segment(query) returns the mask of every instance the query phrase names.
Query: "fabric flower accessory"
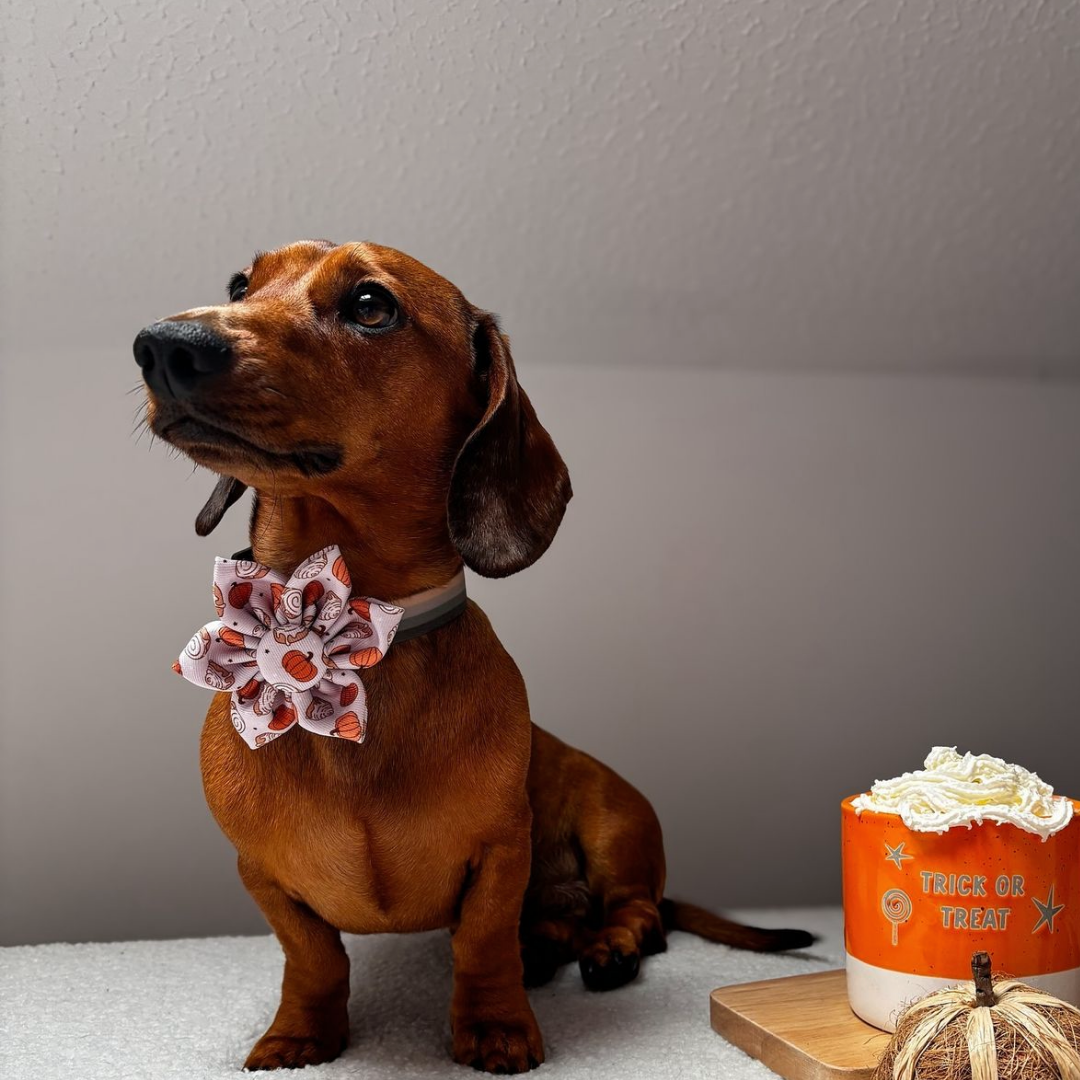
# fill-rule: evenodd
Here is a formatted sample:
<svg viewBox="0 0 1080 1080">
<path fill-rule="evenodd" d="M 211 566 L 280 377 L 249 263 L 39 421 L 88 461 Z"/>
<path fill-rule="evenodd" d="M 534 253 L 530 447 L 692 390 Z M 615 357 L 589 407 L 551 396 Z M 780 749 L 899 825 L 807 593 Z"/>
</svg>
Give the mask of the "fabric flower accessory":
<svg viewBox="0 0 1080 1080">
<path fill-rule="evenodd" d="M 263 746 L 298 724 L 316 734 L 362 742 L 366 733 L 366 696 L 359 672 L 381 661 L 393 639 L 405 609 L 370 598 L 350 598 L 351 578 L 338 548 L 331 545 L 306 558 L 288 578 L 255 561 L 217 558 L 215 563 L 213 593 L 218 619 L 198 630 L 172 668 L 193 684 L 217 691 L 231 691 L 231 722 L 251 749 Z"/>
</svg>

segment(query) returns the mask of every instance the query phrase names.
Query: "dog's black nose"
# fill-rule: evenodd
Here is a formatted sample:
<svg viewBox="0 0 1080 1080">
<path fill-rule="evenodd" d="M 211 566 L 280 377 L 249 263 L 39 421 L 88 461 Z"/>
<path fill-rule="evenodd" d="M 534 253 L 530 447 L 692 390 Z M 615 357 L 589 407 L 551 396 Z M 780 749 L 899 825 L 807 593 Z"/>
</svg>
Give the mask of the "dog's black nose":
<svg viewBox="0 0 1080 1080">
<path fill-rule="evenodd" d="M 134 355 L 146 382 L 153 392 L 163 398 L 189 398 L 207 380 L 228 370 L 233 362 L 229 343 L 204 324 L 194 320 L 168 320 L 155 323 L 141 331 L 135 339 L 133 346 Z"/>
</svg>

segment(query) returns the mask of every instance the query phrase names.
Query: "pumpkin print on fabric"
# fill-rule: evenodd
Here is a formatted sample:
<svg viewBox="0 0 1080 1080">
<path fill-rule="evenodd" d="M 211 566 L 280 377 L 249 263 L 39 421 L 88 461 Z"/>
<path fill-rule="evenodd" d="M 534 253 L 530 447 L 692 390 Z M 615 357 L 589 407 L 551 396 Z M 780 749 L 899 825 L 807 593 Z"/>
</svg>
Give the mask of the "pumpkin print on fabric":
<svg viewBox="0 0 1080 1080">
<path fill-rule="evenodd" d="M 261 684 L 258 679 L 253 677 L 235 692 L 242 701 L 249 701 L 258 696 L 261 688 Z"/>
<path fill-rule="evenodd" d="M 332 567 L 332 573 L 335 578 L 344 585 L 346 589 L 351 589 L 351 577 L 343 558 L 339 555 L 334 561 Z"/>
<path fill-rule="evenodd" d="M 252 582 L 237 582 L 230 587 L 228 595 L 229 604 L 233 607 L 242 608 L 247 604 L 251 597 L 253 589 Z"/>
<path fill-rule="evenodd" d="M 360 720 L 356 713 L 351 711 L 339 716 L 333 729 L 333 734 L 341 738 L 357 742 L 362 741 L 365 731 L 365 726 Z"/>
<path fill-rule="evenodd" d="M 362 669 L 372 667 L 382 659 L 383 653 L 377 648 L 372 647 L 356 651 L 350 655 L 349 659 L 352 666 Z"/>
<path fill-rule="evenodd" d="M 283 702 L 274 711 L 268 726 L 270 730 L 278 731 L 286 729 L 292 726 L 297 720 L 297 714 L 296 710 L 291 703 Z"/>
<path fill-rule="evenodd" d="M 319 673 L 315 665 L 311 663 L 312 652 L 306 654 L 294 649 L 286 653 L 282 658 L 281 665 L 286 672 L 295 679 L 298 684 L 309 682 Z"/>
<path fill-rule="evenodd" d="M 214 575 L 214 603 L 220 620 L 207 624 L 191 640 L 174 667 L 189 681 L 218 691 L 231 690 L 230 715 L 241 738 L 253 749 L 261 747 L 297 725 L 320 735 L 361 742 L 366 732 L 366 701 L 359 672 L 383 659 L 402 614 L 403 609 L 368 598 L 347 596 L 350 574 L 336 546 L 311 555 L 288 577 L 252 560 L 216 560 Z"/>
</svg>

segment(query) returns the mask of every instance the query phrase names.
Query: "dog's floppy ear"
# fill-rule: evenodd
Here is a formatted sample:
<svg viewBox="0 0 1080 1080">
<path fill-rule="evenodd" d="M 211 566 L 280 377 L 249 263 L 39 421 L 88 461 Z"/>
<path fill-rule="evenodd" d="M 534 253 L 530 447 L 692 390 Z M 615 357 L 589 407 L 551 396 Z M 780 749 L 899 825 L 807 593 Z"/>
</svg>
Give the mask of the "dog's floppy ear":
<svg viewBox="0 0 1080 1080">
<path fill-rule="evenodd" d="M 233 477 L 221 476 L 215 486 L 209 498 L 197 516 L 194 529 L 199 536 L 206 536 L 219 524 L 227 510 L 239 499 L 246 489 L 247 485 Z"/>
<path fill-rule="evenodd" d="M 572 493 L 568 471 L 549 434 L 539 422 L 529 399 L 519 387 L 507 341 L 492 315 L 479 311 L 473 336 L 474 376 L 486 390 L 486 410 L 466 441 L 455 462 L 448 499 L 448 520 L 451 539 L 465 562 L 474 571 L 488 577 L 503 577 L 528 567 L 540 557 L 552 542 Z"/>
</svg>

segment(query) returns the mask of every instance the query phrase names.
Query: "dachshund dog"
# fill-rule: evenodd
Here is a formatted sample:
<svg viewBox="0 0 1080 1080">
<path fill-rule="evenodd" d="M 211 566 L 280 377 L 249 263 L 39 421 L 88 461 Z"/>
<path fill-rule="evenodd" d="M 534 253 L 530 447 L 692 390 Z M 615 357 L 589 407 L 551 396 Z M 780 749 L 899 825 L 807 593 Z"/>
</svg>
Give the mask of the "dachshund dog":
<svg viewBox="0 0 1080 1080">
<path fill-rule="evenodd" d="M 229 695 L 216 693 L 202 729 L 201 764 L 206 796 L 215 819 L 237 849 L 240 876 L 280 941 L 285 958 L 280 1008 L 246 1061 L 247 1069 L 296 1067 L 333 1060 L 347 1044 L 349 963 L 339 934 L 451 929 L 454 973 L 451 1009 L 452 1059 L 492 1073 L 519 1073 L 544 1062 L 544 1047 L 526 992 L 574 958 L 589 989 L 612 990 L 636 977 L 641 956 L 662 951 L 671 928 L 752 950 L 786 950 L 812 942 L 804 931 L 746 928 L 692 906 L 664 900 L 665 863 L 660 826 L 647 799 L 608 768 L 531 724 L 523 679 L 481 610 L 470 601 L 461 616 L 438 629 L 394 646 L 378 666 L 364 672 L 371 731 L 364 745 L 298 732 L 252 752 L 232 729 Z M 255 491 L 250 534 L 255 559 L 286 575 L 312 552 L 336 543 L 351 571 L 355 595 L 395 600 L 448 583 L 464 566 L 495 578 L 526 569 L 549 548 L 572 494 L 567 468 L 516 378 L 508 343 L 493 316 L 472 306 L 451 283 L 399 251 L 374 245 L 306 241 L 258 256 L 229 283 L 229 303 L 187 311 L 142 330 L 133 349 L 148 389 L 148 424 L 157 435 L 221 478 L 195 526 L 205 536 L 248 486 Z"/>
</svg>

